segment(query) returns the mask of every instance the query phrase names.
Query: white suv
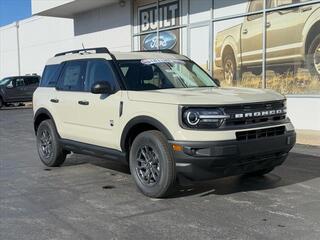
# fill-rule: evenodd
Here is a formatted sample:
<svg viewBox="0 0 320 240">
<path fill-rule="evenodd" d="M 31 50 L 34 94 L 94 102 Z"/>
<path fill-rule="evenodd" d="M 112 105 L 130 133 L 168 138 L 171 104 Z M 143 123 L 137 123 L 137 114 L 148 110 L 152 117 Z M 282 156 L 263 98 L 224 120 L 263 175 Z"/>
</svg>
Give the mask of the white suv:
<svg viewBox="0 0 320 240">
<path fill-rule="evenodd" d="M 62 165 L 67 155 L 72 152 L 103 157 L 116 160 L 122 160 L 129 163 L 132 175 L 139 189 L 146 195 L 152 197 L 163 197 L 167 195 L 177 180 L 203 180 L 241 174 L 264 175 L 283 163 L 294 144 L 296 136 L 293 125 L 286 116 L 286 100 L 284 96 L 270 90 L 238 88 L 221 88 L 218 81 L 213 79 L 195 63 L 184 56 L 172 53 L 150 52 L 111 53 L 105 48 L 97 48 L 72 51 L 58 54 L 47 62 L 39 87 L 34 94 L 34 127 L 37 138 L 37 145 L 40 158 L 45 165 L 54 167 Z"/>
</svg>

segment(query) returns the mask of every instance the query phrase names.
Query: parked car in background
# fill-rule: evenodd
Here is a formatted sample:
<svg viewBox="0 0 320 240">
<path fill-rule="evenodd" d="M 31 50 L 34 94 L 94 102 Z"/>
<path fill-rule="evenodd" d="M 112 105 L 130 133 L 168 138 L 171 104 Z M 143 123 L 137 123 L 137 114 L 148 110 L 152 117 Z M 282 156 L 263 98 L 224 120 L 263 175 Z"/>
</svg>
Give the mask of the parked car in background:
<svg viewBox="0 0 320 240">
<path fill-rule="evenodd" d="M 32 101 L 32 97 L 34 92 L 39 85 L 40 77 L 41 76 L 35 75 L 27 75 L 25 76 L 18 76 L 8 77 L 1 80 L 0 81 L 0 108 L 1 108 L 5 105 L 12 103 L 25 102 Z"/>
<path fill-rule="evenodd" d="M 267 41 L 266 56 L 267 68 L 276 72 L 281 73 L 288 71 L 288 69 L 296 69 L 300 67 L 307 68 L 312 76 L 320 77 L 320 4 L 315 4 L 298 7 L 278 10 L 267 13 L 266 32 Z M 257 75 L 261 75 L 262 65 L 262 41 L 263 33 L 262 28 L 263 18 L 263 14 L 254 14 L 244 18 L 243 23 L 224 30 L 217 33 L 215 44 L 215 51 L 216 55 L 215 64 L 218 68 L 223 68 L 224 78 L 230 83 L 237 79 L 241 79 L 241 72 L 250 71 Z M 267 0 L 267 8 L 284 7 L 293 3 L 305 2 L 307 0 Z M 251 13 L 263 10 L 263 0 L 249 0 L 247 12 Z"/>
</svg>

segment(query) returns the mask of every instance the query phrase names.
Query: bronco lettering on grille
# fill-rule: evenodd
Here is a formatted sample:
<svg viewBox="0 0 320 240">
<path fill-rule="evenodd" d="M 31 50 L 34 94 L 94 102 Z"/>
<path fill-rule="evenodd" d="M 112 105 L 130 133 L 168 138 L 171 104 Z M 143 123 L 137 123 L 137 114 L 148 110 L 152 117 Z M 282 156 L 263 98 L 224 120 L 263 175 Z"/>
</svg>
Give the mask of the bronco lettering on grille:
<svg viewBox="0 0 320 240">
<path fill-rule="evenodd" d="M 286 109 L 279 109 L 275 110 L 259 111 L 254 112 L 242 113 L 233 114 L 235 119 L 248 118 L 256 117 L 267 116 L 278 115 L 282 114 L 286 114 Z"/>
</svg>

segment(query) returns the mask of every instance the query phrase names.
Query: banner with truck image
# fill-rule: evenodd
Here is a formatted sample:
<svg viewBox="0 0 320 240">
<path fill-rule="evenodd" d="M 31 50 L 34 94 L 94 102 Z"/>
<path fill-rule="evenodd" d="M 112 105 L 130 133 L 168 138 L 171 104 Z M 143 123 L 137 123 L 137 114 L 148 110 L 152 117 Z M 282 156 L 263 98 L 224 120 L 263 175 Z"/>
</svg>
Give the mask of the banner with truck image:
<svg viewBox="0 0 320 240">
<path fill-rule="evenodd" d="M 266 24 L 265 28 L 266 34 L 266 83 L 267 87 L 286 94 L 320 94 L 320 3 L 291 8 L 291 3 L 308 2 L 305 0 L 298 1 L 288 0 L 269 0 L 267 3 L 267 8 L 288 6 L 288 8 L 272 11 L 267 14 Z M 213 71 L 215 77 L 220 80 L 223 86 L 240 86 L 260 88 L 262 84 L 263 42 L 263 32 L 264 30 L 262 13 L 248 16 L 214 22 Z M 239 1 L 236 9 L 229 6 L 225 6 L 213 9 L 217 16 L 224 14 L 223 8 L 228 8 L 228 15 L 234 15 L 246 11 L 247 13 L 261 11 L 263 8 L 263 0 Z"/>
</svg>

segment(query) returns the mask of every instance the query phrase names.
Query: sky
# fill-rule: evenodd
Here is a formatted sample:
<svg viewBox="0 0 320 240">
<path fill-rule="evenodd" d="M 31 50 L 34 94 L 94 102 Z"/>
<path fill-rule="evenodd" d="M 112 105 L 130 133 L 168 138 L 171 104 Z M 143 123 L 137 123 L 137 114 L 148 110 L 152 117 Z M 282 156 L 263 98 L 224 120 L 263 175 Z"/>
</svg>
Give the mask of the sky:
<svg viewBox="0 0 320 240">
<path fill-rule="evenodd" d="M 0 0 L 0 26 L 3 26 L 19 20 L 27 18 L 31 16 L 31 0 Z"/>
</svg>

